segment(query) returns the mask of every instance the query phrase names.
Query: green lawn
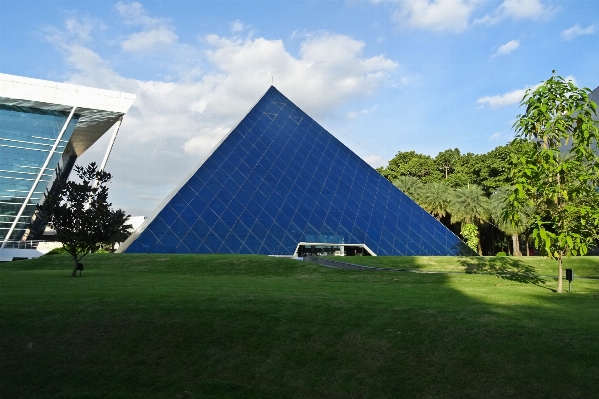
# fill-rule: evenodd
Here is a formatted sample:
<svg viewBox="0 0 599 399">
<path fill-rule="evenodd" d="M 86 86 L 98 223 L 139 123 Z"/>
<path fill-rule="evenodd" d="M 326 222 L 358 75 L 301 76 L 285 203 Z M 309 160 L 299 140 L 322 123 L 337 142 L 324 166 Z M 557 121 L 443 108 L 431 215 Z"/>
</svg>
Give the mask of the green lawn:
<svg viewBox="0 0 599 399">
<path fill-rule="evenodd" d="M 67 257 L 58 255 L 39 259 L 0 264 L 0 398 L 488 398 L 590 398 L 599 396 L 599 280 L 581 279 L 574 282 L 574 293 L 556 294 L 554 279 L 528 275 L 518 279 L 482 274 L 427 274 L 336 270 L 288 259 L 254 256 L 134 255 L 91 255 L 85 258 L 83 278 L 69 278 L 71 264 Z M 465 268 L 472 258 L 387 258 L 399 268 Z M 599 260 L 587 258 L 572 268 L 588 275 L 599 275 Z M 523 259 L 524 264 L 543 271 L 543 262 Z M 382 266 L 385 258 L 373 258 Z"/>
<path fill-rule="evenodd" d="M 535 256 L 511 257 L 482 256 L 464 257 L 414 257 L 406 256 L 402 257 L 386 256 L 359 256 L 357 257 L 329 257 L 325 259 L 337 260 L 355 264 L 386 268 L 393 268 L 418 271 L 430 271 L 480 273 L 502 273 L 533 274 L 557 277 L 557 261 L 542 257 Z M 565 258 L 563 262 L 563 268 L 572 268 L 574 272 L 574 278 L 579 277 L 594 277 L 599 278 L 599 257 L 592 257 L 575 257 Z"/>
</svg>

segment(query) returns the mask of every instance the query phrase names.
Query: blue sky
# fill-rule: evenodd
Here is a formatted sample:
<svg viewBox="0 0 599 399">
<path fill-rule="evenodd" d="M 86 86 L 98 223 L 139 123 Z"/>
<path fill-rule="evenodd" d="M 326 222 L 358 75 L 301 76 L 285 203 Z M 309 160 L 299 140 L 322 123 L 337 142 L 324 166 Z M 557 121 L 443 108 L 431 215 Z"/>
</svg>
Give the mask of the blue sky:
<svg viewBox="0 0 599 399">
<path fill-rule="evenodd" d="M 456 147 L 465 152 L 484 153 L 512 139 L 512 126 L 524 90 L 550 77 L 552 70 L 591 90 L 599 85 L 599 1 L 506 0 L 300 1 L 18 1 L 0 0 L 0 72 L 134 93 L 139 97 L 124 121 L 107 168 L 115 176 L 110 190 L 114 205 L 134 215 L 147 215 L 184 178 L 267 90 L 273 78 L 276 87 L 373 166 L 382 166 L 399 151 L 413 150 L 433 156 L 446 149 Z M 80 163 L 101 160 L 107 141 L 105 137 L 80 158 Z"/>
</svg>

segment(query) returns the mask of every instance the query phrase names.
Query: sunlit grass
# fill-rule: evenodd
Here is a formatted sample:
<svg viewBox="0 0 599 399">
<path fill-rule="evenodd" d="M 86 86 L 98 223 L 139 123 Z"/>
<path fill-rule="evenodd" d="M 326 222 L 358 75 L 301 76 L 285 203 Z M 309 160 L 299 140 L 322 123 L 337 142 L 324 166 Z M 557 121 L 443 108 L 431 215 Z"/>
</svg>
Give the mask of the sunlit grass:
<svg viewBox="0 0 599 399">
<path fill-rule="evenodd" d="M 545 276 L 557 276 L 557 261 L 548 258 L 535 256 L 509 257 L 485 256 L 481 257 L 416 257 L 365 256 L 361 257 L 347 257 L 343 258 L 335 257 L 330 259 L 344 261 L 357 264 L 379 267 L 429 271 L 464 272 L 480 273 L 489 272 L 527 272 Z M 589 257 L 572 257 L 564 259 L 564 268 L 573 268 L 575 276 L 585 277 L 590 276 L 599 278 L 599 257 Z"/>
</svg>

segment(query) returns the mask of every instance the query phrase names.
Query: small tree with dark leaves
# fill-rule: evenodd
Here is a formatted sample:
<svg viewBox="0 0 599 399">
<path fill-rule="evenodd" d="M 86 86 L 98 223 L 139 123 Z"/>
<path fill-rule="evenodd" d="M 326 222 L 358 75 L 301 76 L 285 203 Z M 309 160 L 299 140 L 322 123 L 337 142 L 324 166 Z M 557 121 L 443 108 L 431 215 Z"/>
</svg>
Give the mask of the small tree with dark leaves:
<svg viewBox="0 0 599 399">
<path fill-rule="evenodd" d="M 108 200 L 108 189 L 106 185 L 111 179 L 111 174 L 97 169 L 96 163 L 91 163 L 87 167 L 75 166 L 75 172 L 81 181 L 71 181 L 59 180 L 55 191 L 46 194 L 45 202 L 37 206 L 37 215 L 46 224 L 55 230 L 57 239 L 71 256 L 74 264 L 72 276 L 76 276 L 77 267 L 82 258 L 103 243 L 108 244 L 118 236 L 122 235 L 130 226 L 124 224 L 128 216 L 121 210 L 113 210 Z"/>
</svg>

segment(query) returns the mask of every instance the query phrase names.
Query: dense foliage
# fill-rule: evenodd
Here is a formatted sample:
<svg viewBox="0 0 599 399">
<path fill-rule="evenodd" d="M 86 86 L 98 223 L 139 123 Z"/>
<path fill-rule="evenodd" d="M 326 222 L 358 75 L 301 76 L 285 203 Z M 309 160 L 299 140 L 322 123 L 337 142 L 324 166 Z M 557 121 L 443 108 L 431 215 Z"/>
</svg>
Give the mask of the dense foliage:
<svg viewBox="0 0 599 399">
<path fill-rule="evenodd" d="M 458 148 L 445 150 L 434 157 L 417 153 L 413 151 L 398 153 L 385 168 L 379 168 L 378 171 L 428 212 L 469 243 L 479 254 L 492 255 L 504 250 L 516 255 L 521 255 L 519 235 L 525 234 L 523 242 L 527 245 L 527 226 L 521 227 L 515 232 L 511 225 L 504 222 L 501 216 L 504 208 L 505 195 L 501 195 L 500 202 L 496 196 L 502 187 L 509 187 L 511 183 L 511 159 L 527 149 L 529 144 L 522 142 L 514 142 L 496 148 L 485 154 L 462 153 Z M 463 234 L 467 231 L 469 236 Z"/>
</svg>

